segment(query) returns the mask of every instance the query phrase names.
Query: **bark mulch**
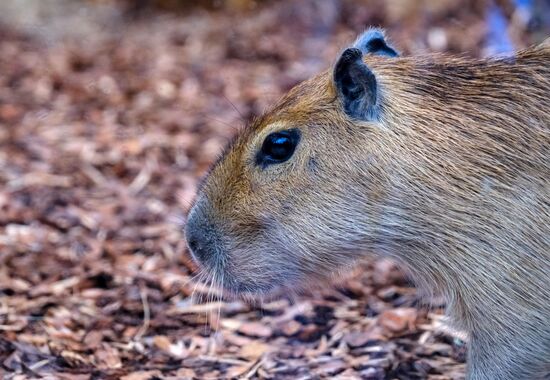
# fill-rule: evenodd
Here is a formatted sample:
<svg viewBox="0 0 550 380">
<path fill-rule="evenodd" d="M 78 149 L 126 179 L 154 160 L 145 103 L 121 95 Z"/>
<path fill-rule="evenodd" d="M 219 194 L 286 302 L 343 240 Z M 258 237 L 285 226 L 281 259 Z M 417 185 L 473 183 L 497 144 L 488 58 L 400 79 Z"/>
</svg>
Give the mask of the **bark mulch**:
<svg viewBox="0 0 550 380">
<path fill-rule="evenodd" d="M 365 263 L 349 278 L 297 297 L 250 303 L 222 297 L 220 292 L 192 281 L 193 265 L 187 256 L 179 225 L 192 201 L 198 181 L 237 129 L 295 84 L 332 64 L 339 51 L 367 25 L 386 25 L 397 46 L 406 53 L 440 50 L 482 55 L 487 28 L 485 8 L 472 1 L 344 1 L 262 2 L 247 10 L 193 8 L 181 13 L 150 12 L 128 15 L 121 2 L 98 1 L 87 3 L 59 0 L 42 9 L 39 2 L 6 2 L 0 6 L 0 139 L 0 377 L 7 379 L 254 379 L 463 379 L 465 348 L 461 335 L 445 327 L 441 300 L 432 300 L 432 308 L 423 307 L 408 278 L 386 259 Z M 508 9 L 503 16 L 512 21 L 512 42 L 523 47 L 534 34 Z"/>
</svg>

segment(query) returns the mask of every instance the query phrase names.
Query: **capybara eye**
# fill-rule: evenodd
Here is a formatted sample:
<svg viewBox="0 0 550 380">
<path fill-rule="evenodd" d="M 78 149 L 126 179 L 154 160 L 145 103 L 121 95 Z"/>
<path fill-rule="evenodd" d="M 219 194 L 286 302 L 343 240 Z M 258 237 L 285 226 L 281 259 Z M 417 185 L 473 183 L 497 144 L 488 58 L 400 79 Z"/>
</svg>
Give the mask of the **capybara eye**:
<svg viewBox="0 0 550 380">
<path fill-rule="evenodd" d="M 267 136 L 262 145 L 261 149 L 258 153 L 256 160 L 257 164 L 264 167 L 270 164 L 281 163 L 286 161 L 291 158 L 300 140 L 300 132 L 296 129 L 274 132 Z"/>
</svg>

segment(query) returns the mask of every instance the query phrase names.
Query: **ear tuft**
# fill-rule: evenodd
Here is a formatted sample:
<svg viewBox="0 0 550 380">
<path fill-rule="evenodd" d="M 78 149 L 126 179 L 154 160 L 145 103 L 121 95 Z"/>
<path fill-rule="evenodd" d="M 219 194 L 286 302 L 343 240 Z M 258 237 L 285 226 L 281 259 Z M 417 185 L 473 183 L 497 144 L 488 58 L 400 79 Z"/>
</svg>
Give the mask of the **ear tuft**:
<svg viewBox="0 0 550 380">
<path fill-rule="evenodd" d="M 356 40 L 353 47 L 358 48 L 364 54 L 371 54 L 391 57 L 395 57 L 399 56 L 398 52 L 391 46 L 387 42 L 384 33 L 381 29 L 373 29 L 369 29 L 360 35 Z"/>
</svg>

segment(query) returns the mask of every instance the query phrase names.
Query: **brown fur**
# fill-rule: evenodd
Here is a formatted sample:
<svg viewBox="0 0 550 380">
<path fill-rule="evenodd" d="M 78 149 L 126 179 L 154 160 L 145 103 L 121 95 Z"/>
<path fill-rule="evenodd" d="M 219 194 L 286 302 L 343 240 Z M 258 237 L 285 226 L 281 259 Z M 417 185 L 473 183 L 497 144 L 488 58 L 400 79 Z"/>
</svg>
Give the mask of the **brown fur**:
<svg viewBox="0 0 550 380">
<path fill-rule="evenodd" d="M 440 56 L 390 58 L 366 56 L 364 61 L 378 79 L 380 102 L 380 120 L 369 122 L 351 120 L 343 111 L 329 71 L 295 87 L 269 112 L 245 129 L 213 168 L 200 193 L 190 217 L 207 226 L 218 254 L 207 268 L 223 278 L 223 286 L 236 292 L 268 292 L 276 286 L 291 286 L 309 278 L 322 278 L 370 253 L 392 256 L 410 270 L 423 290 L 443 292 L 449 301 L 449 314 L 470 336 L 468 379 L 533 379 L 550 377 L 550 43 L 518 53 L 511 58 L 475 60 Z M 269 132 L 297 127 L 303 135 L 294 155 L 288 162 L 264 168 L 254 166 L 254 156 Z"/>
</svg>

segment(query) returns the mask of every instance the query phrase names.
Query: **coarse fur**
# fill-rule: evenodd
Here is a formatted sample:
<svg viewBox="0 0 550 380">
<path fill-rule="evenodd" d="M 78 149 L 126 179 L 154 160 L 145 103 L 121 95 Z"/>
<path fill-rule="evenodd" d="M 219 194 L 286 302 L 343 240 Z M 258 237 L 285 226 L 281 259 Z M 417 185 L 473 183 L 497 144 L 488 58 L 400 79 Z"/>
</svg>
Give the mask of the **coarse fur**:
<svg viewBox="0 0 550 380">
<path fill-rule="evenodd" d="M 293 88 L 276 106 L 242 131 L 208 175 L 188 219 L 187 234 L 196 240 L 191 250 L 202 253 L 200 263 L 211 272 L 223 273 L 223 287 L 238 293 L 267 293 L 280 286 L 292 286 L 312 278 L 323 278 L 369 254 L 391 256 L 413 273 L 418 285 L 427 292 L 441 292 L 448 300 L 448 312 L 458 326 L 469 333 L 468 380 L 550 378 L 550 44 L 546 43 L 506 58 L 471 59 L 434 55 L 419 57 L 393 57 L 389 54 L 365 54 L 362 61 L 376 79 L 376 115 L 358 119 L 347 113 L 331 69 Z M 261 168 L 255 164 L 255 155 L 270 132 L 297 128 L 302 136 L 290 161 Z"/>
</svg>

